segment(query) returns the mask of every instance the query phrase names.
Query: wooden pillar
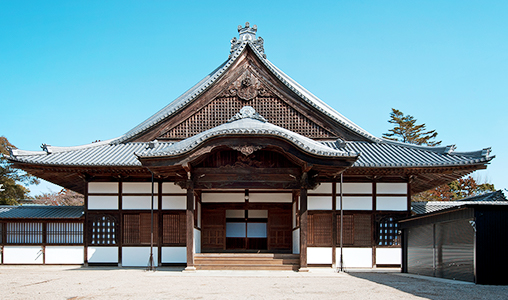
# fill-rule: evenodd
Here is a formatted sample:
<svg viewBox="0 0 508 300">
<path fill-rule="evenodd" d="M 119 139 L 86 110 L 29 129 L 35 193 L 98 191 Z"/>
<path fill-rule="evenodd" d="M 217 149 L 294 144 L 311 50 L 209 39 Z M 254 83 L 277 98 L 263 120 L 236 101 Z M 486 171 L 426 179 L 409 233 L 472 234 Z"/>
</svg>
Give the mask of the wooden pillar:
<svg viewBox="0 0 508 300">
<path fill-rule="evenodd" d="M 184 271 L 190 272 L 194 272 L 197 270 L 194 266 L 194 191 L 193 187 L 190 183 L 187 188 L 186 221 L 186 237 L 187 259 L 187 266 Z"/>
<path fill-rule="evenodd" d="M 307 263 L 307 233 L 308 211 L 308 205 L 307 188 L 301 188 L 300 193 L 300 267 L 299 272 L 308 272 Z"/>
<path fill-rule="evenodd" d="M 86 177 L 84 179 L 84 204 L 83 206 L 84 210 L 83 231 L 83 237 L 84 257 L 84 267 L 88 267 L 88 214 L 88 181 Z"/>
</svg>

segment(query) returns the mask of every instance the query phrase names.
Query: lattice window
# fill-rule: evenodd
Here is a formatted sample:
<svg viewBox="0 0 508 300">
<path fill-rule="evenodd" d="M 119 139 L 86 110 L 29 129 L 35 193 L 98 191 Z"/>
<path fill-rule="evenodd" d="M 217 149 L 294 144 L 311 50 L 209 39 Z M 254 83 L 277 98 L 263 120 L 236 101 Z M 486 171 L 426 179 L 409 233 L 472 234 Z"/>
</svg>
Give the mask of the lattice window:
<svg viewBox="0 0 508 300">
<path fill-rule="evenodd" d="M 7 223 L 6 230 L 6 242 L 9 244 L 41 244 L 43 241 L 43 237 L 42 233 L 43 223 Z"/>
<path fill-rule="evenodd" d="M 117 228 L 118 224 L 116 216 L 105 214 L 107 215 L 95 215 L 89 214 L 89 243 L 92 245 L 117 245 Z"/>
<path fill-rule="evenodd" d="M 377 227 L 377 245 L 382 246 L 400 246 L 400 237 L 398 233 L 398 224 L 394 217 L 384 217 L 378 222 Z"/>
<path fill-rule="evenodd" d="M 164 214 L 163 217 L 163 244 L 168 245 L 186 245 L 186 215 L 183 211 L 182 213 L 178 213 Z"/>
<path fill-rule="evenodd" d="M 147 245 L 151 244 L 151 213 L 141 213 L 137 214 L 127 214 L 123 216 L 123 245 Z M 154 244 L 157 244 L 158 232 L 158 215 L 154 213 L 153 220 Z"/>
<path fill-rule="evenodd" d="M 158 139 L 184 139 L 225 123 L 241 109 L 244 105 L 250 105 L 269 122 L 292 131 L 311 138 L 332 138 L 336 136 L 315 123 L 276 97 L 257 97 L 252 100 L 247 102 L 234 97 L 216 98 L 196 113 L 175 127 L 159 136 Z"/>
<path fill-rule="evenodd" d="M 343 224 L 344 224 L 343 237 L 343 245 L 350 246 L 372 246 L 372 219 L 371 215 L 365 214 L 354 214 L 352 215 L 344 215 Z M 340 215 L 337 215 L 337 245 L 340 245 Z"/>
<path fill-rule="evenodd" d="M 47 223 L 46 234 L 46 244 L 83 244 L 83 223 Z"/>
<path fill-rule="evenodd" d="M 308 214 L 308 246 L 332 246 L 332 213 L 323 213 L 321 214 Z"/>
</svg>

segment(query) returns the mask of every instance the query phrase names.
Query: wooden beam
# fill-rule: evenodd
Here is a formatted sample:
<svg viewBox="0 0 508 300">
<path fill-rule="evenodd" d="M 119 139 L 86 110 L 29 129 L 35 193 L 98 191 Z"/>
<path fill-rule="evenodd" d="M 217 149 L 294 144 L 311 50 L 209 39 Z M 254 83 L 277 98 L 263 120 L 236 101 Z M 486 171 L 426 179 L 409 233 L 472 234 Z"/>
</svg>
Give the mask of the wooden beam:
<svg viewBox="0 0 508 300">
<path fill-rule="evenodd" d="M 186 272 L 195 272 L 196 270 L 194 263 L 194 189 L 192 185 L 193 184 L 189 184 L 187 188 L 187 201 L 186 206 L 187 204 L 186 215 L 186 237 L 187 259 L 187 266 L 185 269 Z"/>
<path fill-rule="evenodd" d="M 307 188 L 304 187 L 300 189 L 300 267 L 299 272 L 308 272 L 309 270 L 307 267 L 307 233 L 308 211 L 308 205 Z"/>
</svg>

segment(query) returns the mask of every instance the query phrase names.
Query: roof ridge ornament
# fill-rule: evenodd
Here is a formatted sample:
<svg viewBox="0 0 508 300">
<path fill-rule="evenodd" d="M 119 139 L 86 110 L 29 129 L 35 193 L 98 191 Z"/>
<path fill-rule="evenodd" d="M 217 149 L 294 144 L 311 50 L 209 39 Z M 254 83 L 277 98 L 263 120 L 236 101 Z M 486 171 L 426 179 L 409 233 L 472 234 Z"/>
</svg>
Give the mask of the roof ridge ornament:
<svg viewBox="0 0 508 300">
<path fill-rule="evenodd" d="M 229 120 L 228 119 L 228 123 L 243 119 L 248 118 L 260 121 L 264 123 L 268 121 L 258 113 L 257 113 L 253 107 L 249 106 L 244 106 L 240 111 L 239 113 L 238 113 Z"/>
<path fill-rule="evenodd" d="M 245 27 L 238 25 L 239 38 L 233 37 L 231 41 L 230 59 L 236 51 L 241 48 L 242 43 L 250 43 L 265 59 L 266 57 L 264 50 L 264 45 L 263 47 L 264 40 L 260 37 L 256 38 L 257 25 L 250 26 L 249 22 L 245 22 Z"/>
</svg>

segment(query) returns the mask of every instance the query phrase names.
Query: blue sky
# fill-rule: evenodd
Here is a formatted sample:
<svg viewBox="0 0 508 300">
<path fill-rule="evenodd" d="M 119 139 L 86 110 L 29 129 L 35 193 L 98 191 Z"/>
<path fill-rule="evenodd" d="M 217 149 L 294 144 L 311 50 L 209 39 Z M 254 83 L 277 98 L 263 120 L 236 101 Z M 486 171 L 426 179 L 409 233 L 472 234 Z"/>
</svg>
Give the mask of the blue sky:
<svg viewBox="0 0 508 300">
<path fill-rule="evenodd" d="M 305 1 L 77 1 L 0 1 L 0 102 L 2 110 L 0 133 L 20 149 L 39 150 L 42 143 L 58 146 L 73 146 L 113 138 L 123 134 L 169 103 L 227 59 L 231 38 L 237 36 L 237 26 L 247 21 L 258 26 L 258 35 L 264 38 L 267 58 L 302 85 L 354 122 L 379 137 L 392 127 L 387 121 L 392 107 L 415 117 L 429 129 L 436 129 L 444 145 L 457 144 L 457 151 L 468 151 L 491 147 L 495 158 L 489 168 L 474 175 L 495 184 L 496 188 L 508 188 L 507 160 L 508 61 L 508 1 Z M 58 188 L 43 184 L 29 189 L 35 194 Z"/>
</svg>

